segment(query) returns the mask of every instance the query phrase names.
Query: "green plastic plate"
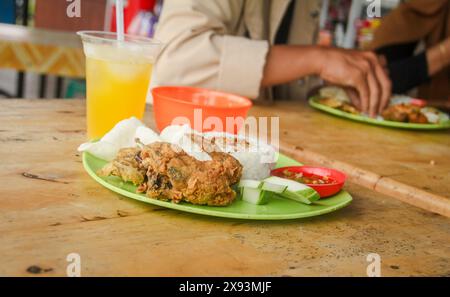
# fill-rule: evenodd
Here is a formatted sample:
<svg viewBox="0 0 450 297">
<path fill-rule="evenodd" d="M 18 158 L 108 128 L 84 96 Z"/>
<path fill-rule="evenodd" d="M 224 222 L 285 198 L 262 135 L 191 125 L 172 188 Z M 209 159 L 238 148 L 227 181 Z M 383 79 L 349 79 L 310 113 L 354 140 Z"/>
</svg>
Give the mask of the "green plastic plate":
<svg viewBox="0 0 450 297">
<path fill-rule="evenodd" d="M 450 120 L 439 124 L 426 124 L 408 123 L 380 120 L 360 115 L 356 115 L 323 105 L 318 102 L 316 96 L 309 99 L 309 104 L 313 107 L 320 110 L 334 115 L 352 120 L 370 124 L 389 127 L 396 128 L 406 129 L 421 130 L 435 130 L 450 129 Z"/>
<path fill-rule="evenodd" d="M 83 155 L 83 164 L 85 169 L 93 179 L 105 187 L 124 196 L 144 202 L 181 211 L 211 216 L 233 218 L 255 220 L 278 220 L 302 218 L 316 216 L 328 213 L 344 207 L 352 201 L 350 194 L 343 190 L 334 196 L 319 201 L 320 205 L 306 205 L 291 200 L 279 198 L 272 198 L 266 205 L 253 205 L 238 199 L 230 205 L 225 207 L 203 206 L 181 202 L 179 204 L 153 199 L 141 194 L 136 194 L 136 187 L 130 183 L 123 182 L 119 177 L 100 177 L 95 173 L 106 164 L 106 161 L 97 158 L 90 154 L 85 152 Z M 301 165 L 299 163 L 283 155 L 279 155 L 277 167 Z"/>
</svg>

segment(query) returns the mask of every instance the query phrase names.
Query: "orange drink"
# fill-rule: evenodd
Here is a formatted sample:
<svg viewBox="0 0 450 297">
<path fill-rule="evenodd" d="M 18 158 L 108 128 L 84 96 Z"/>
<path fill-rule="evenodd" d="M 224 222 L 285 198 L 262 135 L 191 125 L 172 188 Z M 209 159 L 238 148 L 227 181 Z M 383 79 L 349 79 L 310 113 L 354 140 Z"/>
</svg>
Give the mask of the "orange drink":
<svg viewBox="0 0 450 297">
<path fill-rule="evenodd" d="M 134 116 L 142 120 L 144 114 L 146 98 L 152 71 L 152 67 L 160 47 L 160 43 L 149 38 L 125 36 L 125 41 L 117 41 L 115 33 L 84 31 L 78 33 L 82 37 L 86 61 L 87 105 L 87 132 L 89 140 L 101 137 L 112 128 L 118 121 Z"/>
</svg>

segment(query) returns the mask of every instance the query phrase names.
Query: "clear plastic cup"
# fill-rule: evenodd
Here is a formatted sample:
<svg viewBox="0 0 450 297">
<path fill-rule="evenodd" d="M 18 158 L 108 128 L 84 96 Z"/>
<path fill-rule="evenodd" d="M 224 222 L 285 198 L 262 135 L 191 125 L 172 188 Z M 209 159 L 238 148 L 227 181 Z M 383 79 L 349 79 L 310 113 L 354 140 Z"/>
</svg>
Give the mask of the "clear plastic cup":
<svg viewBox="0 0 450 297">
<path fill-rule="evenodd" d="M 87 104 L 87 134 L 89 139 L 97 139 L 113 128 L 116 123 L 122 120 L 134 116 L 142 120 L 144 114 L 146 98 L 154 63 L 161 48 L 161 43 L 155 39 L 125 35 L 124 41 L 118 41 L 116 33 L 96 31 L 81 31 L 77 33 L 82 38 L 86 62 Z"/>
</svg>

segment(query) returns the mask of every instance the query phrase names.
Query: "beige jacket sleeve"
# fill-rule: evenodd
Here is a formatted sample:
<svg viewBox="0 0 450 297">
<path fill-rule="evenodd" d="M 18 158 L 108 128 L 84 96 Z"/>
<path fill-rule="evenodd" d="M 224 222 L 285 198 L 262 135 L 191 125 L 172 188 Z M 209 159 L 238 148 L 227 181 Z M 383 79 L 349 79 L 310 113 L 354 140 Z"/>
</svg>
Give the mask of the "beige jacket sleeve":
<svg viewBox="0 0 450 297">
<path fill-rule="evenodd" d="M 257 98 L 259 92 L 267 53 L 269 46 L 268 42 L 263 40 L 251 40 L 242 36 L 238 36 L 239 26 L 241 26 L 245 0 L 165 0 L 162 13 L 155 37 L 166 44 L 158 59 L 155 69 L 156 85 L 186 85 L 210 88 L 234 93 L 253 98 Z"/>
</svg>

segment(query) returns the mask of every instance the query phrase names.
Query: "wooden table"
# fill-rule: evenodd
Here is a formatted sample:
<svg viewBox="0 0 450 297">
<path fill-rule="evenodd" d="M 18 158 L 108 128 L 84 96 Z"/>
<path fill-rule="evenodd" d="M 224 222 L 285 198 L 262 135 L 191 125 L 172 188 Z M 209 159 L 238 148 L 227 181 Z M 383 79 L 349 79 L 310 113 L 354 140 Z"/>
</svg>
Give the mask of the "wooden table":
<svg viewBox="0 0 450 297">
<path fill-rule="evenodd" d="M 36 275 L 26 270 L 31 266 L 38 266 L 28 270 L 47 276 L 66 275 L 68 253 L 78 253 L 81 258 L 81 272 L 83 276 L 104 275 L 157 275 L 161 276 L 186 275 L 304 275 L 366 275 L 368 253 L 378 253 L 381 257 L 381 272 L 383 276 L 427 275 L 450 275 L 450 222 L 447 218 L 417 208 L 352 183 L 346 186 L 354 197 L 353 203 L 346 208 L 331 214 L 308 219 L 272 222 L 262 222 L 215 218 L 185 213 L 140 203 L 120 196 L 98 185 L 83 171 L 80 156 L 75 149 L 85 138 L 85 115 L 84 102 L 76 100 L 0 100 L 0 177 L 2 181 L 0 195 L 0 275 Z M 281 114 L 282 138 L 346 161 L 364 165 L 369 169 L 385 170 L 386 174 L 397 174 L 407 182 L 417 182 L 416 170 L 405 171 L 409 168 L 428 168 L 427 171 L 438 170 L 446 161 L 445 157 L 439 158 L 428 149 L 428 141 L 436 145 L 438 153 L 447 154 L 448 134 L 442 133 L 423 134 L 386 130 L 331 118 L 314 111 L 297 107 L 292 103 L 274 106 L 253 108 L 253 114 Z M 430 185 L 430 191 L 446 194 L 440 187 L 445 187 L 449 176 Z M 415 157 L 400 153 L 403 146 L 420 155 Z M 148 111 L 145 122 L 153 127 L 152 114 Z M 396 169 L 385 168 L 380 162 L 395 163 Z M 430 157 L 436 161 L 435 166 L 427 165 Z M 298 126 L 288 124 L 288 120 L 297 120 Z M 411 140 L 417 141 L 414 147 L 405 144 Z M 384 145 L 386 149 L 382 150 L 374 144 Z M 327 127 L 319 134 L 318 127 Z M 360 138 L 365 142 L 351 141 Z M 399 142 L 399 148 L 391 142 Z"/>
</svg>

